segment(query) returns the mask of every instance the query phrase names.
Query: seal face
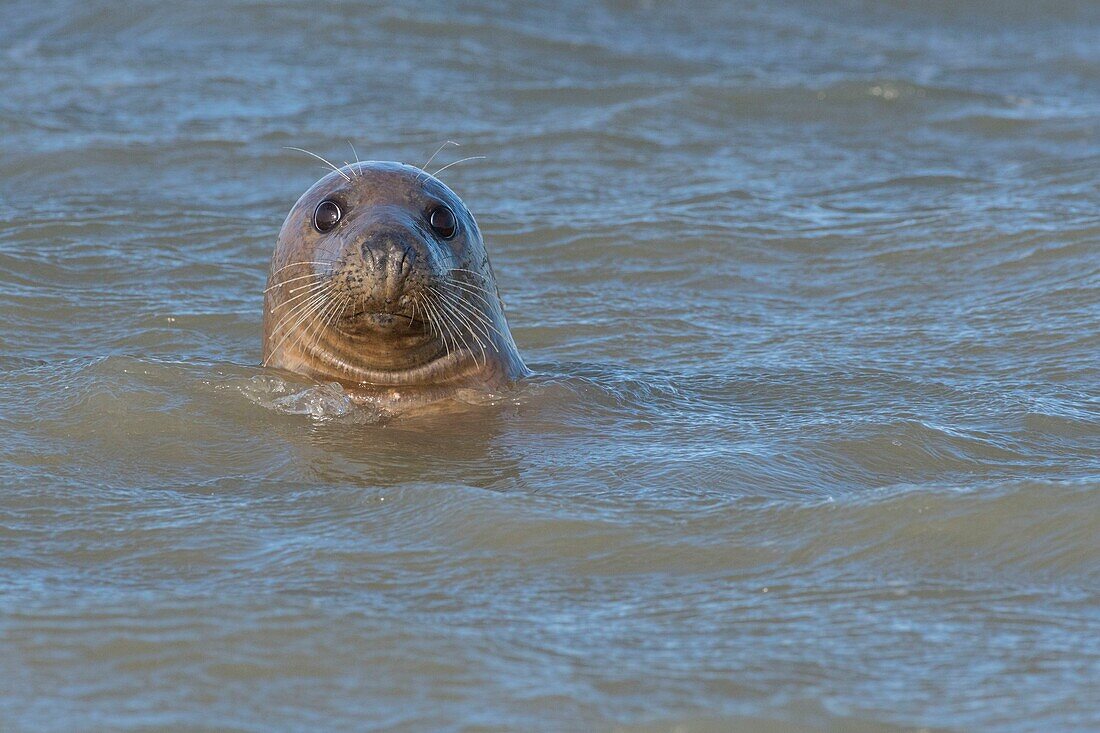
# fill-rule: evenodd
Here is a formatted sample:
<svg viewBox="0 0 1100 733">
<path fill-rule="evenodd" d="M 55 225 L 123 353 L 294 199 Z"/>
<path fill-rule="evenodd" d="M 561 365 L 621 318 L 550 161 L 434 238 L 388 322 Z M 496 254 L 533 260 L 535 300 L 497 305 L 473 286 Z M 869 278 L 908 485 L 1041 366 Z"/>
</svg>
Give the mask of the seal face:
<svg viewBox="0 0 1100 733">
<path fill-rule="evenodd" d="M 359 401 L 390 408 L 413 406 L 447 398 L 467 389 L 496 390 L 529 373 L 510 334 L 492 268 L 477 224 L 463 202 L 442 182 L 418 168 L 398 163 L 373 161 L 348 165 L 323 177 L 297 201 L 282 226 L 272 260 L 264 300 L 263 365 L 294 371 L 320 381 L 339 381 Z"/>
</svg>

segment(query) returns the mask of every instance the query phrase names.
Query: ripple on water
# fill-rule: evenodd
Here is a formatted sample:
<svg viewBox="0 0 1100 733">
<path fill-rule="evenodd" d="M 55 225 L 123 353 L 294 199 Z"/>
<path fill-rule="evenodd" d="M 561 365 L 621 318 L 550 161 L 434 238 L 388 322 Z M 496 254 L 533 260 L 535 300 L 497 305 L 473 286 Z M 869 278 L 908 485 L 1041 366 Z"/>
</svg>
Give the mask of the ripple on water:
<svg viewBox="0 0 1100 733">
<path fill-rule="evenodd" d="M 0 729 L 343 730 L 1094 730 L 1100 722 L 1093 682 L 1100 677 L 1097 267 L 1097 7 L 1082 2 L 928 3 L 738 3 L 574 2 L 425 8 L 411 4 L 162 3 L 124 9 L 70 2 L 0 5 L 0 679 Z M 352 155 L 349 138 L 363 157 L 423 162 L 446 139 L 458 141 L 436 159 L 487 156 L 443 171 L 480 220 L 519 346 L 537 376 L 477 407 L 407 419 L 380 419 L 335 387 L 260 368 L 260 294 L 280 221 L 325 167 L 282 146 L 306 147 L 339 163 Z"/>
</svg>

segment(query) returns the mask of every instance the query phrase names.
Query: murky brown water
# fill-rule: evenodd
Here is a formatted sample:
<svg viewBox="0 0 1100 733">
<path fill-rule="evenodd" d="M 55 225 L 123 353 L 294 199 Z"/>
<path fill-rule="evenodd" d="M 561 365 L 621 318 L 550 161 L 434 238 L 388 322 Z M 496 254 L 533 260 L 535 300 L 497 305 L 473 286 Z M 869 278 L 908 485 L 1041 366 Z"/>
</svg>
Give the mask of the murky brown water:
<svg viewBox="0 0 1100 733">
<path fill-rule="evenodd" d="M 1085 2 L 764 4 L 605 2 L 518 9 L 490 2 L 443 5 L 13 3 L 0 6 L 0 723 L 3 731 L 135 730 L 642 730 L 1100 730 L 1100 13 Z M 268 257 L 286 210 L 324 168 L 282 146 L 302 146 L 343 162 L 351 139 L 362 156 L 420 163 L 445 139 L 463 143 L 451 156 L 487 155 L 443 173 L 483 227 L 521 351 L 539 376 L 495 406 L 431 420 L 378 424 L 331 389 L 290 382 L 259 369 L 261 297 Z"/>
</svg>

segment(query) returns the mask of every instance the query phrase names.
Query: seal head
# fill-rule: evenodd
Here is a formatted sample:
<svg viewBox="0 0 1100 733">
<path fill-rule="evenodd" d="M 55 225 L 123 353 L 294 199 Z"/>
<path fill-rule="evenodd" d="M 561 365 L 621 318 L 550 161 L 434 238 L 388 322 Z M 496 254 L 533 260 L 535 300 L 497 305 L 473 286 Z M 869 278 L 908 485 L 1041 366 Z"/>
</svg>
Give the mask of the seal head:
<svg viewBox="0 0 1100 733">
<path fill-rule="evenodd" d="M 492 269 L 478 226 L 465 205 L 445 184 L 418 168 L 398 163 L 373 161 L 348 165 L 323 177 L 298 200 L 284 221 L 271 263 L 264 301 L 263 365 L 303 374 L 319 381 L 339 381 L 360 401 L 390 408 L 421 404 L 451 397 L 464 390 L 495 391 L 528 373 L 510 333 Z"/>
</svg>

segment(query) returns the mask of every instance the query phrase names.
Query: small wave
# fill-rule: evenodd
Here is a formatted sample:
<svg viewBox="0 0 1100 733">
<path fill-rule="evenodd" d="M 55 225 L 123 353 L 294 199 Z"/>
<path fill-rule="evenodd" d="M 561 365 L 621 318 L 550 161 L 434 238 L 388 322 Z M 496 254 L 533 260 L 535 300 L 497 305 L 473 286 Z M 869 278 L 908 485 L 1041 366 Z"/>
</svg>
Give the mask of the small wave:
<svg viewBox="0 0 1100 733">
<path fill-rule="evenodd" d="M 358 413 L 367 416 L 371 412 L 366 408 L 359 408 L 346 391 L 337 383 L 329 383 L 310 385 L 292 382 L 277 376 L 255 375 L 243 383 L 234 386 L 250 402 L 276 412 L 289 415 L 304 415 L 319 421 L 345 417 Z M 374 414 L 375 419 L 381 416 Z"/>
</svg>

